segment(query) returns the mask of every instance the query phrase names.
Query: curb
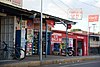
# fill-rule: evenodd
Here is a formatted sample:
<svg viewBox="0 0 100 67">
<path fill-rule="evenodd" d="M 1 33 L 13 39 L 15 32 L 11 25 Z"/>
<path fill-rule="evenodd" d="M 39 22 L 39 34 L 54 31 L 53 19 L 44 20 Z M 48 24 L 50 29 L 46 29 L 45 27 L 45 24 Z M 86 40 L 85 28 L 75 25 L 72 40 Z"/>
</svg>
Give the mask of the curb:
<svg viewBox="0 0 100 67">
<path fill-rule="evenodd" d="M 62 59 L 48 60 L 43 60 L 42 62 L 38 61 L 34 61 L 22 62 L 18 63 L 6 64 L 0 65 L 0 67 L 30 67 L 43 65 L 56 64 L 68 63 L 81 62 L 82 61 L 95 60 L 99 58 L 72 58 L 70 59 Z"/>
<path fill-rule="evenodd" d="M 40 61 L 30 61 L 26 62 L 22 62 L 18 63 L 6 64 L 0 65 L 0 67 L 29 67 L 36 66 L 40 66 Z"/>
</svg>

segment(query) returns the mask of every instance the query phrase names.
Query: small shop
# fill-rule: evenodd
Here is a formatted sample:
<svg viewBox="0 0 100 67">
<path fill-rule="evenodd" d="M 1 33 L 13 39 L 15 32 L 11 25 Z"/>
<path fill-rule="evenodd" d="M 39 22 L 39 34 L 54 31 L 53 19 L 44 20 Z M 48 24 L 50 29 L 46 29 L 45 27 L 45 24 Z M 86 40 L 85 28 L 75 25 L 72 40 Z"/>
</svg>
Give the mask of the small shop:
<svg viewBox="0 0 100 67">
<path fill-rule="evenodd" d="M 53 30 L 51 44 L 51 54 L 58 55 L 66 55 L 66 49 L 69 51 L 71 49 L 73 53 L 73 56 L 87 56 L 88 54 L 88 41 L 87 43 L 88 36 L 86 34 L 78 33 L 69 32 L 68 35 L 68 45 L 66 45 L 66 32 L 64 31 Z"/>
<path fill-rule="evenodd" d="M 91 33 L 89 37 L 90 41 L 89 39 L 90 44 L 89 48 L 90 52 L 89 50 L 89 55 L 100 55 L 100 35 L 95 33 L 96 34 L 92 33 Z"/>
<path fill-rule="evenodd" d="M 34 14 L 33 13 L 28 11 L 29 10 L 25 10 L 21 8 L 20 8 L 7 4 L 0 2 L 0 48 L 1 50 L 4 46 L 3 42 L 2 44 L 3 41 L 9 45 L 11 47 L 15 47 L 17 50 L 17 47 L 20 47 L 25 50 L 26 42 L 26 38 L 27 40 L 26 36 L 27 20 L 29 19 L 30 15 Z M 2 59 L 3 60 L 12 59 L 11 55 L 7 52 L 5 53 L 3 53 L 2 57 L 0 54 L 0 61 Z"/>
<path fill-rule="evenodd" d="M 2 48 L 4 45 L 2 47 L 2 43 L 1 42 L 4 41 L 8 44 L 10 45 L 8 46 L 16 47 L 14 48 L 20 47 L 25 50 L 27 56 L 32 55 L 36 55 L 40 54 L 40 16 L 41 16 L 40 12 L 37 12 L 33 10 L 32 11 L 28 11 L 28 10 L 17 7 L 7 4 L 0 2 L 0 48 Z M 54 27 L 55 23 L 56 22 L 60 22 L 61 20 L 64 21 L 68 22 L 69 21 L 58 17 L 57 17 L 45 14 L 43 14 L 43 26 L 42 24 L 43 30 L 43 40 L 42 44 L 43 43 L 42 47 L 43 51 L 43 54 L 46 54 L 46 52 L 49 56 L 50 52 L 51 47 L 50 49 L 50 47 L 52 43 L 51 42 L 51 36 L 52 32 L 51 28 Z M 7 55 L 7 59 L 11 59 L 11 56 L 9 54 L 5 54 L 4 56 L 5 56 Z M 59 46 L 55 44 L 55 51 L 58 51 Z M 57 41 L 62 41 L 60 40 L 59 40 Z M 70 22 L 72 22 L 71 20 Z M 61 39 L 61 36 L 60 37 Z M 64 50 L 64 47 L 63 48 Z"/>
<path fill-rule="evenodd" d="M 47 49 L 47 53 L 49 56 L 50 52 L 50 47 L 49 49 L 51 42 L 51 27 L 54 26 L 54 20 L 49 20 L 43 19 L 43 25 L 42 29 L 43 27 L 42 38 L 42 52 L 45 56 L 46 52 Z M 39 34 L 40 36 L 40 18 L 34 18 L 34 37 L 33 48 L 32 52 L 33 50 L 33 55 L 35 55 L 39 54 L 39 50 L 40 46 L 39 47 L 40 43 L 39 36 L 40 38 Z M 46 40 L 47 40 L 47 41 L 46 42 Z"/>
</svg>

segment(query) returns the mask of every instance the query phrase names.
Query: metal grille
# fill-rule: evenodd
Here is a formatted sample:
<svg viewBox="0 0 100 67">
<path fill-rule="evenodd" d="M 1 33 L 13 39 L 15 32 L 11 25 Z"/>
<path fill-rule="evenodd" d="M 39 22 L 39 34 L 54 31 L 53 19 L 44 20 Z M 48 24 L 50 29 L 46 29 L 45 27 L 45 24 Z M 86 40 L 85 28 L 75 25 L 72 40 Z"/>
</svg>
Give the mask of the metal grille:
<svg viewBox="0 0 100 67">
<path fill-rule="evenodd" d="M 13 47 L 13 43 L 14 33 L 14 18 L 12 17 L 1 17 L 0 20 L 0 38 L 1 44 L 0 42 L 0 48 L 3 48 L 4 46 L 2 43 L 4 41 L 11 47 Z M 4 53 L 4 57 L 5 55 L 6 57 L 6 59 L 10 59 L 10 57 L 9 53 Z M 5 59 L 5 58 L 1 58 L 4 59 Z"/>
</svg>

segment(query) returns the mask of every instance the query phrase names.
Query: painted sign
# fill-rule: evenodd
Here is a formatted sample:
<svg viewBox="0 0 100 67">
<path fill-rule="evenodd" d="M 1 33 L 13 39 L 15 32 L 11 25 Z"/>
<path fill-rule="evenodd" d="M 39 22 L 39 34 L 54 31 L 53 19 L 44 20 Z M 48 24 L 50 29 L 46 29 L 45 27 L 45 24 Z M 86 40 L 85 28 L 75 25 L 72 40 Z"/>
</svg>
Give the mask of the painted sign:
<svg viewBox="0 0 100 67">
<path fill-rule="evenodd" d="M 33 19 L 34 23 L 40 23 L 41 19 L 40 21 L 40 18 L 35 18 Z"/>
<path fill-rule="evenodd" d="M 34 27 L 34 25 L 32 21 L 30 20 L 28 20 L 27 23 L 27 28 L 29 29 L 33 29 Z"/>
<path fill-rule="evenodd" d="M 87 52 L 86 43 L 87 42 L 84 42 L 84 54 L 85 56 Z"/>
<path fill-rule="evenodd" d="M 8 4 L 13 6 L 22 7 L 22 0 L 0 0 L 0 2 Z"/>
<path fill-rule="evenodd" d="M 52 20 L 46 20 L 46 21 L 48 24 L 48 26 L 53 27 L 54 27 L 54 21 Z"/>
<path fill-rule="evenodd" d="M 52 36 L 51 42 L 56 43 L 61 43 L 62 41 L 62 34 L 58 33 L 53 33 Z"/>
<path fill-rule="evenodd" d="M 77 38 L 82 39 L 83 39 L 85 38 L 81 36 L 77 36 Z"/>
<path fill-rule="evenodd" d="M 88 18 L 88 22 L 98 22 L 99 18 L 99 15 L 89 15 Z"/>
<path fill-rule="evenodd" d="M 27 50 L 26 55 L 32 55 L 32 48 L 33 36 L 33 29 L 27 29 Z"/>
<path fill-rule="evenodd" d="M 68 18 L 74 20 L 82 20 L 82 17 L 83 13 L 81 8 L 76 8 L 74 9 L 69 9 L 68 12 Z"/>
<path fill-rule="evenodd" d="M 73 38 L 69 38 L 69 46 L 67 47 L 73 47 Z"/>
</svg>

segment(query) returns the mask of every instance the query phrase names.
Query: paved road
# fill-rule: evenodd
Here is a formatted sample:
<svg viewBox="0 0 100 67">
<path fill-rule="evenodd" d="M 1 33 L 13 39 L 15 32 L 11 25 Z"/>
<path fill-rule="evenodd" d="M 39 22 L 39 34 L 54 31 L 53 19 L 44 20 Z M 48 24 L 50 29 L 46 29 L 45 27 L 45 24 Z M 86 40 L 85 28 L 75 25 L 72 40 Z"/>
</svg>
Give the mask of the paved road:
<svg viewBox="0 0 100 67">
<path fill-rule="evenodd" d="M 50 65 L 39 66 L 42 67 L 100 67 L 100 58 L 99 60 L 91 61 L 79 62 L 73 63 L 75 62 L 71 63 L 67 63 L 61 64 L 62 63 Z"/>
</svg>

